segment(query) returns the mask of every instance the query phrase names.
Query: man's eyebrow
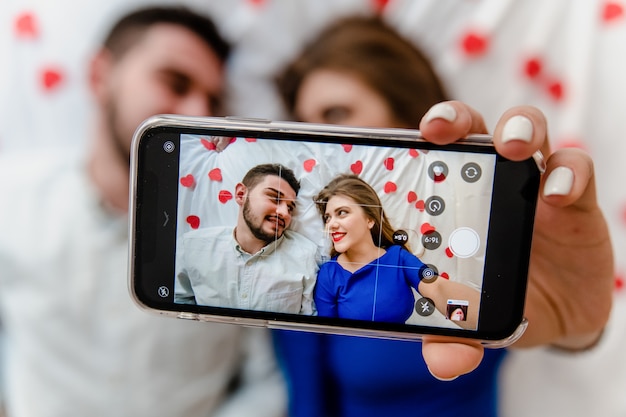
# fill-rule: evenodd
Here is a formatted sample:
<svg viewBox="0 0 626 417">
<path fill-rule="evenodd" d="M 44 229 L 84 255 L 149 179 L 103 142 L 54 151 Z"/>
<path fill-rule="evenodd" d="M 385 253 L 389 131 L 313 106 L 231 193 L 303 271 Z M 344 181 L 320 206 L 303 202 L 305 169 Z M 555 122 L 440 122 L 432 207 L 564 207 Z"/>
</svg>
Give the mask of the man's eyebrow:
<svg viewBox="0 0 626 417">
<path fill-rule="evenodd" d="M 277 194 L 282 198 L 285 194 L 281 190 L 271 187 L 266 187 L 265 189 L 269 191 L 273 192 Z"/>
<path fill-rule="evenodd" d="M 156 73 L 160 74 L 161 75 L 166 76 L 180 80 L 191 81 L 191 77 L 187 74 L 184 72 L 174 68 L 168 67 L 165 67 L 157 69 Z"/>
<path fill-rule="evenodd" d="M 278 195 L 279 198 L 293 202 L 294 206 L 295 206 L 296 202 L 296 198 L 292 199 L 284 198 L 285 195 L 286 194 L 281 191 L 272 187 L 267 187 L 264 189 L 268 192 L 272 192 Z"/>
</svg>

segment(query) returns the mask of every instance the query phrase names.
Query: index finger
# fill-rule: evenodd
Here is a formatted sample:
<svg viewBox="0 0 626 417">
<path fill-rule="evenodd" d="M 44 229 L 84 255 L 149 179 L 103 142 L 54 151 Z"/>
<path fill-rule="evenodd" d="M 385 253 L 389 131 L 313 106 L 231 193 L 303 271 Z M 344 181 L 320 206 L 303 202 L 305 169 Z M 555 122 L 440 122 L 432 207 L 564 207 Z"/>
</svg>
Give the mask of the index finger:
<svg viewBox="0 0 626 417">
<path fill-rule="evenodd" d="M 518 161 L 528 159 L 539 149 L 546 158 L 551 154 L 547 131 L 547 123 L 545 117 L 541 111 L 534 107 L 528 106 L 519 106 L 510 109 L 503 114 L 496 126 L 493 137 L 494 144 L 498 153 L 511 160 Z"/>
<path fill-rule="evenodd" d="M 457 101 L 448 101 L 439 103 L 431 107 L 421 120 L 419 128 L 424 138 L 434 143 L 441 145 L 451 143 L 470 134 L 487 133 L 487 129 L 483 117 L 476 110 L 464 103 Z"/>
</svg>

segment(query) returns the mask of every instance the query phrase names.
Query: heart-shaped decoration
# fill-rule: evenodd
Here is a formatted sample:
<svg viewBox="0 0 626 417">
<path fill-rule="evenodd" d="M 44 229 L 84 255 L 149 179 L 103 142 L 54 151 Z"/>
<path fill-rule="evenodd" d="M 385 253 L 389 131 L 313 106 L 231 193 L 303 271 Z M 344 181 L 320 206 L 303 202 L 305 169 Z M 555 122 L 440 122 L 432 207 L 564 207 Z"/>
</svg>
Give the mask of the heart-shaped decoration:
<svg viewBox="0 0 626 417">
<path fill-rule="evenodd" d="M 555 100 L 558 101 L 562 100 L 564 96 L 564 88 L 561 82 L 557 81 L 548 84 L 548 87 L 547 87 L 549 95 Z"/>
<path fill-rule="evenodd" d="M 394 162 L 395 162 L 394 158 L 393 158 L 390 157 L 385 159 L 383 164 L 387 170 L 393 170 L 394 168 Z"/>
<path fill-rule="evenodd" d="M 386 182 L 384 186 L 384 192 L 388 194 L 388 193 L 392 193 L 396 191 L 397 191 L 397 186 L 394 182 L 388 181 L 390 182 Z"/>
<path fill-rule="evenodd" d="M 489 42 L 486 36 L 475 32 L 471 32 L 466 34 L 462 40 L 462 48 L 467 55 L 472 56 L 477 56 L 482 55 L 487 52 Z"/>
<path fill-rule="evenodd" d="M 423 212 L 425 209 L 425 204 L 424 200 L 420 200 L 416 202 L 415 207 L 415 208 Z"/>
<path fill-rule="evenodd" d="M 353 145 L 351 144 L 342 144 L 342 146 L 345 152 L 348 153 L 352 150 Z"/>
<path fill-rule="evenodd" d="M 452 258 L 454 255 L 452 251 L 448 246 L 445 250 L 446 255 L 448 258 Z"/>
<path fill-rule="evenodd" d="M 189 224 L 192 229 L 198 229 L 200 225 L 200 219 L 198 216 L 194 215 L 191 215 L 186 218 L 187 223 Z"/>
<path fill-rule="evenodd" d="M 211 170 L 210 170 L 208 174 L 208 177 L 213 181 L 222 181 L 222 174 L 220 168 L 215 168 Z"/>
<path fill-rule="evenodd" d="M 435 227 L 426 222 L 421 225 L 420 232 L 424 235 L 426 235 L 435 231 L 436 230 Z"/>
<path fill-rule="evenodd" d="M 449 279 L 449 274 L 445 272 L 444 272 L 440 274 L 439 273 L 439 277 L 446 279 L 450 280 Z"/>
<path fill-rule="evenodd" d="M 351 164 L 350 168 L 352 172 L 356 175 L 359 175 L 362 171 L 363 169 L 363 165 L 362 161 L 358 160 L 355 163 Z"/>
<path fill-rule="evenodd" d="M 51 91 L 59 87 L 63 80 L 63 75 L 59 70 L 51 68 L 43 70 L 41 77 L 43 87 L 47 91 Z"/>
<path fill-rule="evenodd" d="M 371 0 L 375 12 L 379 14 L 382 14 L 385 8 L 389 2 L 389 0 Z"/>
<path fill-rule="evenodd" d="M 218 200 L 223 204 L 227 203 L 227 202 L 233 198 L 233 196 L 231 192 L 227 190 L 220 190 L 218 194 Z"/>
<path fill-rule="evenodd" d="M 16 35 L 20 38 L 36 38 L 38 35 L 38 30 L 37 23 L 35 17 L 32 13 L 28 12 L 24 12 L 18 16 L 15 21 L 15 27 Z"/>
<path fill-rule="evenodd" d="M 258 140 L 255 138 L 245 138 L 245 141 L 251 143 L 255 142 Z"/>
<path fill-rule="evenodd" d="M 535 57 L 527 60 L 525 64 L 525 74 L 531 79 L 535 79 L 539 77 L 543 69 L 543 64 L 540 58 Z"/>
<path fill-rule="evenodd" d="M 200 140 L 202 145 L 208 150 L 211 151 L 215 151 L 216 149 L 216 145 L 212 142 L 206 139 L 203 138 Z"/>
<path fill-rule="evenodd" d="M 195 182 L 194 176 L 192 174 L 188 174 L 180 179 L 180 182 L 183 187 L 187 187 L 188 188 L 193 187 L 193 186 Z"/>
<path fill-rule="evenodd" d="M 416 201 L 417 201 L 418 197 L 416 193 L 413 191 L 409 191 L 408 196 L 407 194 L 407 199 L 408 203 L 412 203 Z"/>
<path fill-rule="evenodd" d="M 623 6 L 621 4 L 614 2 L 606 2 L 603 8 L 602 17 L 603 21 L 608 22 L 613 21 L 623 16 L 624 12 Z"/>
<path fill-rule="evenodd" d="M 305 160 L 303 164 L 303 167 L 306 172 L 311 172 L 316 165 L 316 160 L 314 159 L 307 159 L 309 160 Z"/>
<path fill-rule="evenodd" d="M 419 151 L 415 149 L 410 149 L 409 151 L 409 155 L 413 158 L 415 158 L 419 156 Z"/>
</svg>

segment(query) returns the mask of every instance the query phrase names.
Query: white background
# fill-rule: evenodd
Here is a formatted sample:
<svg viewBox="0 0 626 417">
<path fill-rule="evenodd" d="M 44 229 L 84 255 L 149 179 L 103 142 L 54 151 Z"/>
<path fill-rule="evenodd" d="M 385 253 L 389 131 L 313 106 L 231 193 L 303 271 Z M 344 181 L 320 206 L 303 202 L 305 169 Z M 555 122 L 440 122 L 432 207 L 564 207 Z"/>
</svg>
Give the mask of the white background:
<svg viewBox="0 0 626 417">
<path fill-rule="evenodd" d="M 421 46 L 429 54 L 453 97 L 466 101 L 484 113 L 489 126 L 494 126 L 499 114 L 510 105 L 530 104 L 540 107 L 549 118 L 551 141 L 557 146 L 581 146 L 595 159 L 599 197 L 609 221 L 616 254 L 615 310 L 603 341 L 594 352 L 571 356 L 540 348 L 513 354 L 507 362 L 503 376 L 503 416 L 574 415 L 626 416 L 626 361 L 622 352 L 626 337 L 626 296 L 623 287 L 626 276 L 626 158 L 626 5 L 623 0 L 417 0 L 375 0 L 247 0 L 191 0 L 183 2 L 211 13 L 227 37 L 239 46 L 230 66 L 233 114 L 277 118 L 284 118 L 269 79 L 328 18 L 349 12 L 369 13 L 378 5 L 386 5 L 381 12 L 396 28 Z M 114 18 L 146 1 L 4 0 L 0 7 L 0 152 L 51 147 L 84 147 L 90 112 L 85 70 L 90 54 Z"/>
</svg>

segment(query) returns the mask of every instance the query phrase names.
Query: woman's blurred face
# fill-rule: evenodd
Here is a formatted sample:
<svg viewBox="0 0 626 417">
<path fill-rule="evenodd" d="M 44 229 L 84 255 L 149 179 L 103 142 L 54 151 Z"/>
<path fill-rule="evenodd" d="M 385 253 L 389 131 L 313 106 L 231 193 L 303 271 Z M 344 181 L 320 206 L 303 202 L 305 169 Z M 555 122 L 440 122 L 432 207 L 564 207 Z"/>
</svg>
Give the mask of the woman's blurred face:
<svg viewBox="0 0 626 417">
<path fill-rule="evenodd" d="M 399 127 L 398 123 L 393 116 L 390 108 L 385 100 L 376 92 L 357 78 L 347 73 L 326 69 L 318 69 L 306 76 L 302 83 L 297 97 L 294 114 L 298 120 L 306 122 L 336 124 L 369 127 Z"/>
</svg>

